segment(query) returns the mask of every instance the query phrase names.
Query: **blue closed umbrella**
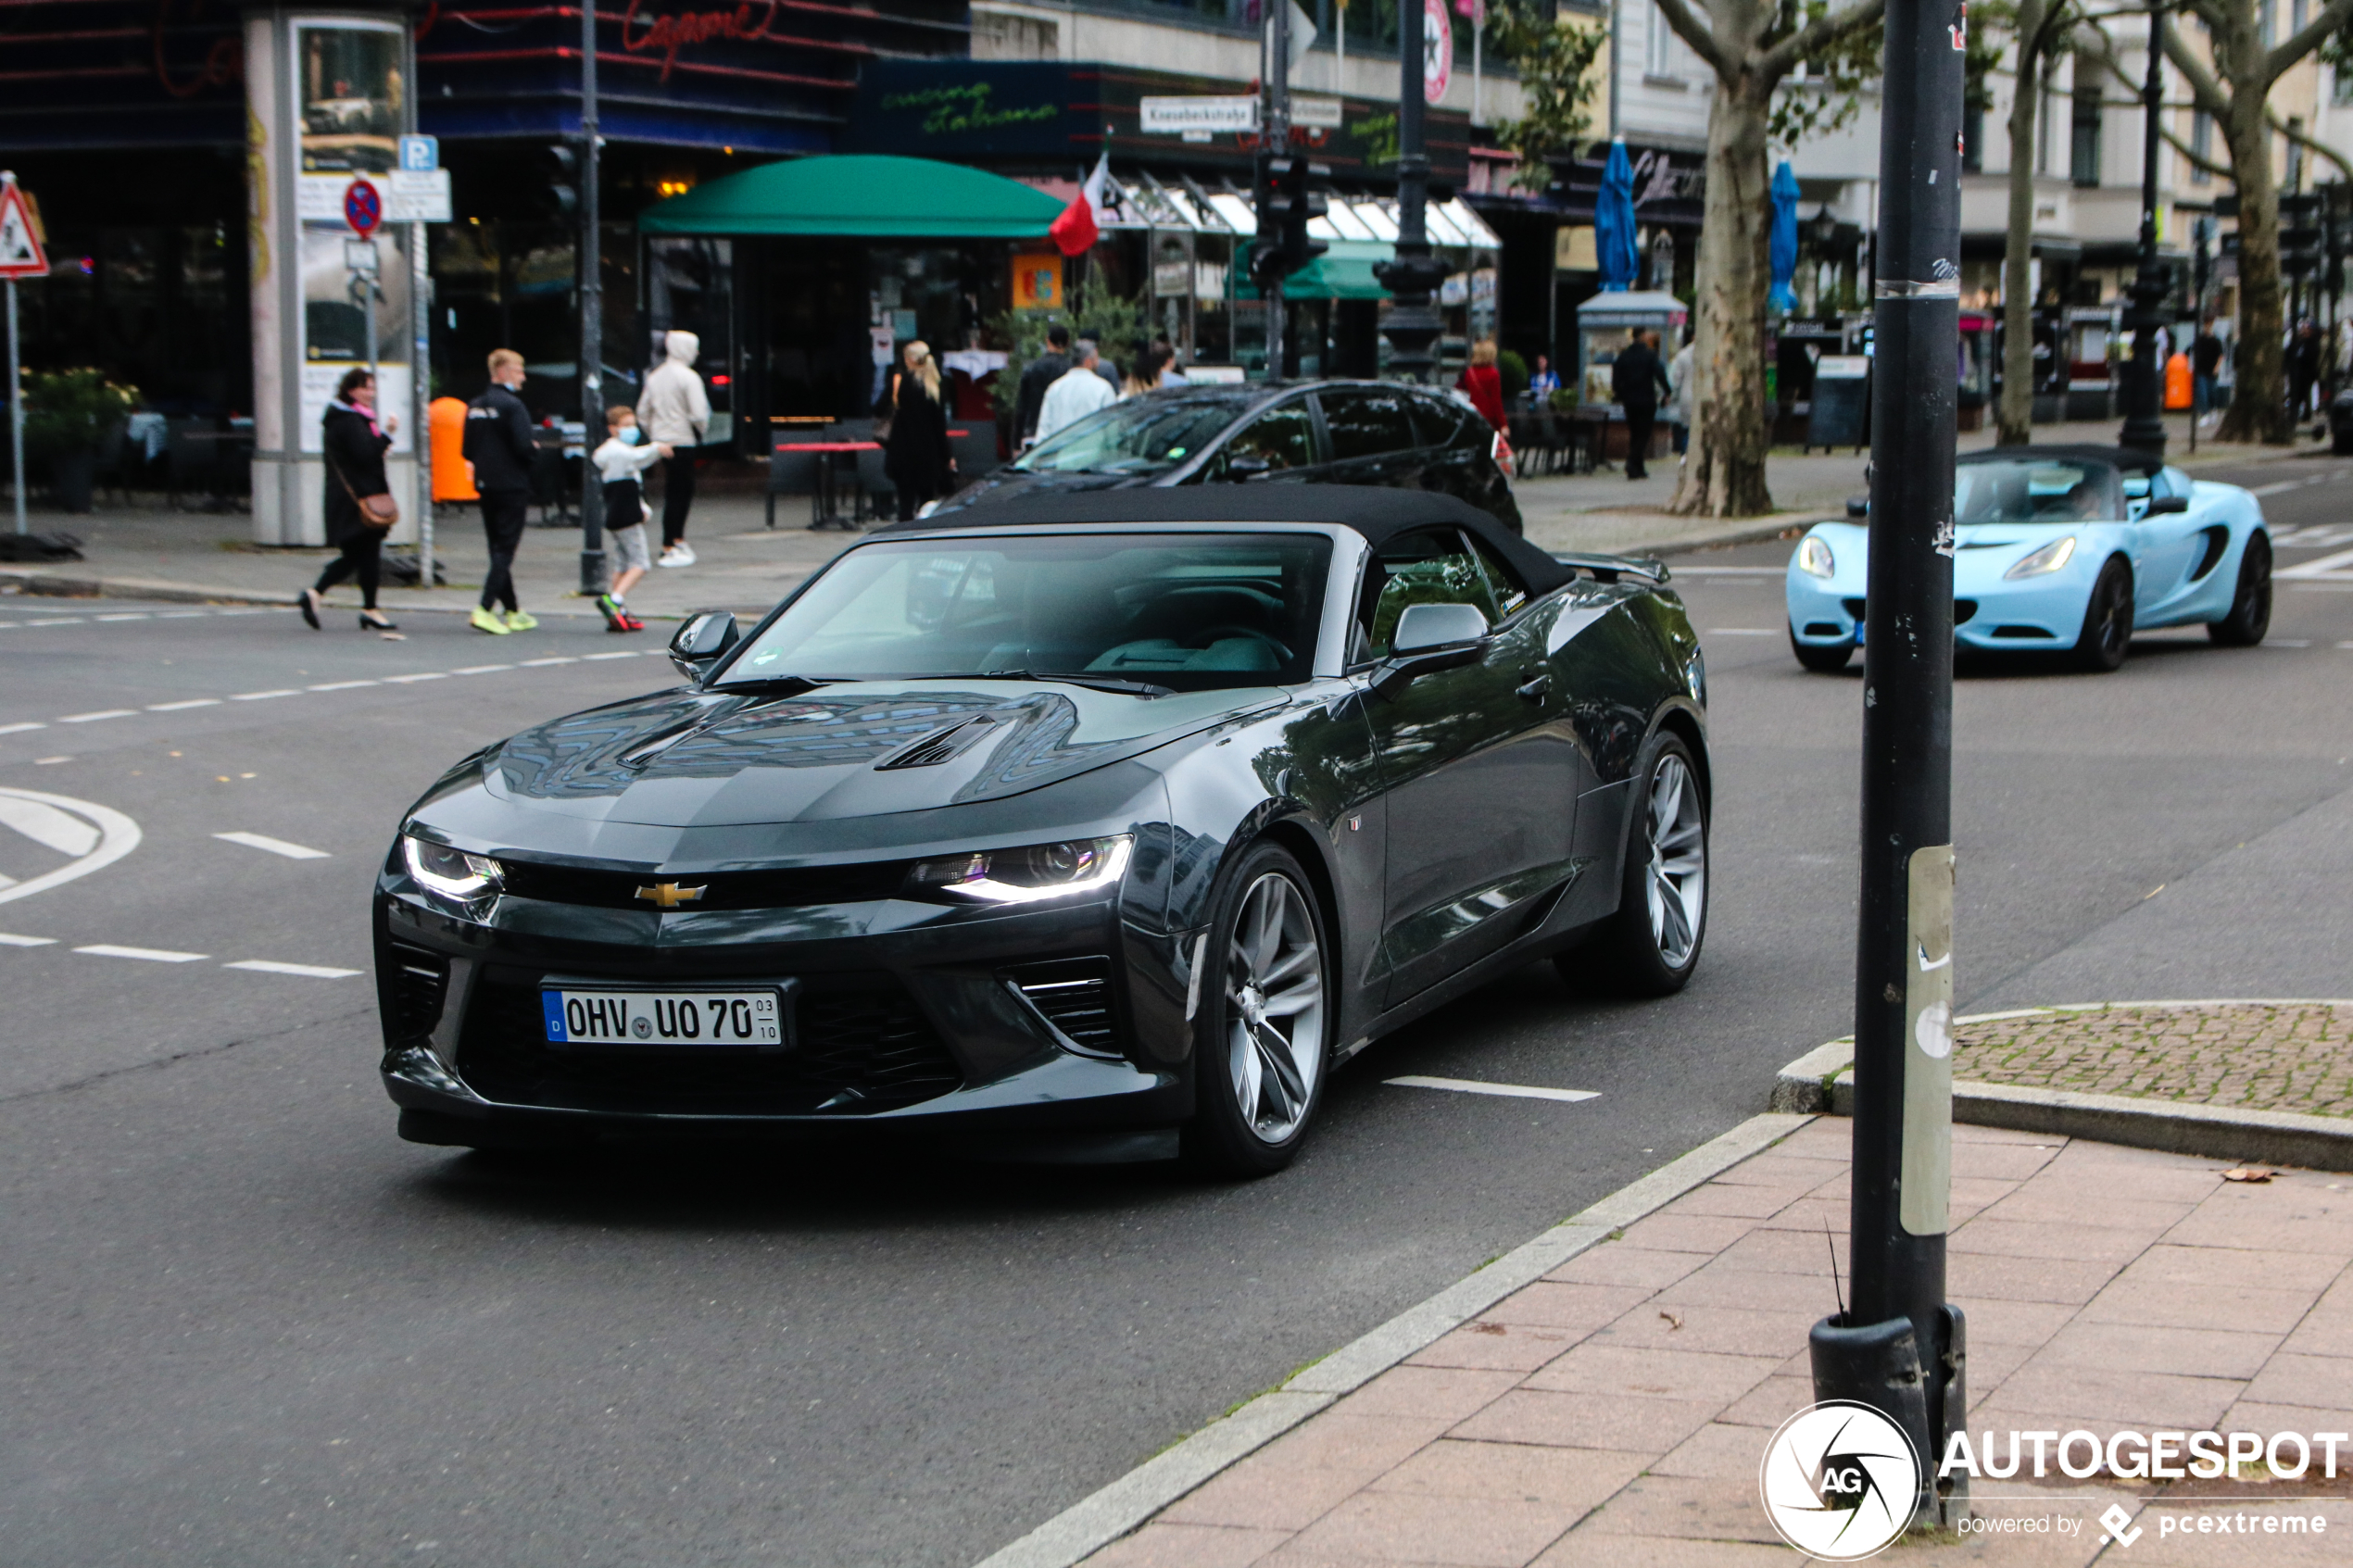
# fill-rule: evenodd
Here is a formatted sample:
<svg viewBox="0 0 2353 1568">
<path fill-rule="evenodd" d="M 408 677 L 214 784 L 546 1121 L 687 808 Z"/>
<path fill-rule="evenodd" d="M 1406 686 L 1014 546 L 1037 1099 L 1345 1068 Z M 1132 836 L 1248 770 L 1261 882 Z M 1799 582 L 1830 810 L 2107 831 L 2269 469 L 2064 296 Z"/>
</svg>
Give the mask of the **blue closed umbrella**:
<svg viewBox="0 0 2353 1568">
<path fill-rule="evenodd" d="M 1629 288 L 1638 274 L 1639 257 L 1635 231 L 1632 168 L 1622 138 L 1611 145 L 1595 207 L 1594 224 L 1601 291 L 1620 292 Z"/>
<path fill-rule="evenodd" d="M 1768 242 L 1770 284 L 1768 307 L 1780 314 L 1794 312 L 1798 303 L 1792 285 L 1797 261 L 1798 244 L 1796 210 L 1801 193 L 1790 163 L 1784 159 L 1777 168 L 1770 185 L 1771 222 Z"/>
</svg>

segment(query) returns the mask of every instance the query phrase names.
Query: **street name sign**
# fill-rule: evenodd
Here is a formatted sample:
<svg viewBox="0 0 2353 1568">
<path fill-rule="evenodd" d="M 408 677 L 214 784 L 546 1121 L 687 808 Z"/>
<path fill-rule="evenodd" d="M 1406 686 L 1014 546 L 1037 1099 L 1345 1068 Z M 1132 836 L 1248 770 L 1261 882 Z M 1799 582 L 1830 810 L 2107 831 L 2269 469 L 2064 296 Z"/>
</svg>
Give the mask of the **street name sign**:
<svg viewBox="0 0 2353 1568">
<path fill-rule="evenodd" d="M 1147 96 L 1140 98 L 1140 129 L 1147 133 L 1247 133 L 1258 131 L 1260 101 L 1256 95 L 1218 95 L 1214 96 Z"/>
</svg>

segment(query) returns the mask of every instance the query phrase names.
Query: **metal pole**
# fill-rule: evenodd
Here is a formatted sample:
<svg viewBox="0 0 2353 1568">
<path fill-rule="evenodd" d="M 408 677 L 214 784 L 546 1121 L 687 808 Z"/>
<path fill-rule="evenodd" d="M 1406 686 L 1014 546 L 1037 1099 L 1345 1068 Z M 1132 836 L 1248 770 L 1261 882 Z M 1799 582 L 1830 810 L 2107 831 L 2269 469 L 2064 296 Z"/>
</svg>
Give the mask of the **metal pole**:
<svg viewBox="0 0 2353 1568">
<path fill-rule="evenodd" d="M 419 530 L 419 589 L 434 587 L 433 487 L 430 417 L 430 315 L 432 305 L 427 226 L 422 220 L 410 225 L 410 272 L 412 394 L 411 400 L 412 446 L 416 456 L 416 513 Z"/>
<path fill-rule="evenodd" d="M 1861 885 L 1856 986 L 1856 1105 L 1853 1122 L 1851 1298 L 1847 1311 L 1816 1324 L 1810 1345 L 1817 1399 L 1853 1399 L 1878 1409 L 1910 1435 L 1923 1467 L 1914 1522 L 1944 1523 L 1966 1507 L 1965 1479 L 1949 1486 L 1934 1477 L 1947 1433 L 1966 1421 L 1962 1314 L 1944 1299 L 1950 1160 L 1953 857 L 1950 826 L 1954 498 L 1958 289 L 1960 139 L 1965 37 L 1956 0 L 1893 0 L 1886 9 L 1880 231 L 1875 254 L 1875 360 L 1861 804 Z"/>
<path fill-rule="evenodd" d="M 2124 391 L 2126 416 L 2120 433 L 2120 444 L 2163 458 L 2168 439 L 2162 418 L 2161 369 L 2155 360 L 2162 302 L 2171 289 L 2158 255 L 2158 148 L 2162 132 L 2162 64 L 2158 14 L 2151 13 L 2144 96 L 2145 133 L 2137 273 L 2129 292 L 2132 304 L 2126 319 L 2133 332 L 2132 356 L 2125 368 Z"/>
<path fill-rule="evenodd" d="M 24 462 L 22 383 L 19 356 L 18 283 L 12 276 L 6 282 L 7 355 L 15 533 L 21 535 L 28 533 L 27 508 L 27 485 Z"/>
<path fill-rule="evenodd" d="M 601 496 L 592 456 L 602 421 L 601 391 L 601 288 L 597 0 L 581 0 L 582 117 L 581 204 L 583 230 L 579 259 L 580 298 L 580 379 L 583 424 L 581 593 L 585 596 L 602 595 L 607 585 Z"/>
<path fill-rule="evenodd" d="M 1430 295 L 1445 279 L 1445 265 L 1432 256 L 1428 241 L 1426 208 L 1429 169 L 1425 131 L 1423 7 L 1419 0 L 1398 0 L 1400 71 L 1398 189 L 1398 234 L 1393 259 L 1375 266 L 1376 276 L 1394 299 L 1385 330 L 1392 347 L 1390 368 L 1403 381 L 1425 382 L 1435 363 L 1431 348 L 1442 332 L 1442 322 L 1430 302 Z"/>
<path fill-rule="evenodd" d="M 1265 34 L 1265 105 L 1262 116 L 1262 148 L 1268 157 L 1281 158 L 1290 154 L 1288 83 L 1290 0 L 1265 0 L 1267 24 Z M 1285 379 L 1286 358 L 1287 300 L 1283 278 L 1271 270 L 1261 286 L 1265 316 L 1268 383 L 1277 383 Z"/>
</svg>

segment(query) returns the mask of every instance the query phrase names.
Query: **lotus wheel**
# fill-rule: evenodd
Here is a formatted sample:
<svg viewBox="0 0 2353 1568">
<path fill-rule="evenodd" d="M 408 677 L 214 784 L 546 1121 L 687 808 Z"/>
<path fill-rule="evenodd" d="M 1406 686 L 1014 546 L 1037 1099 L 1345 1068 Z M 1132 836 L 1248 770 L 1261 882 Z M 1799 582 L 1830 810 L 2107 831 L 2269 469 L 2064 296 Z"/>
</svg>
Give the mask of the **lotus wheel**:
<svg viewBox="0 0 2353 1568">
<path fill-rule="evenodd" d="M 1274 845 L 1251 850 L 1234 871 L 1204 948 L 1196 1035 L 1196 1116 L 1184 1134 L 1185 1152 L 1195 1163 L 1227 1174 L 1264 1175 L 1288 1164 L 1304 1136 L 1318 1104 L 1329 1059 L 1328 962 L 1321 912 L 1298 862 Z"/>
<path fill-rule="evenodd" d="M 2091 593 L 2072 658 L 2079 668 L 2095 672 L 2114 671 L 2126 660 L 2133 628 L 2133 583 L 2131 570 L 2121 558 L 2113 558 L 2103 567 Z"/>
<path fill-rule="evenodd" d="M 1632 996 L 1658 997 L 1680 991 L 1695 970 L 1705 932 L 1708 886 L 1708 801 L 1692 753 L 1682 740 L 1671 734 L 1660 737 L 1637 778 L 1632 821 L 1629 825 L 1619 907 L 1597 942 L 1559 960 L 1564 976 L 1583 986 Z"/>
<path fill-rule="evenodd" d="M 2227 618 L 2208 624 L 2210 642 L 2223 646 L 2252 646 L 2259 645 L 2267 634 L 2272 608 L 2272 559 L 2269 542 L 2260 532 L 2250 536 L 2245 547 L 2231 610 Z"/>
</svg>

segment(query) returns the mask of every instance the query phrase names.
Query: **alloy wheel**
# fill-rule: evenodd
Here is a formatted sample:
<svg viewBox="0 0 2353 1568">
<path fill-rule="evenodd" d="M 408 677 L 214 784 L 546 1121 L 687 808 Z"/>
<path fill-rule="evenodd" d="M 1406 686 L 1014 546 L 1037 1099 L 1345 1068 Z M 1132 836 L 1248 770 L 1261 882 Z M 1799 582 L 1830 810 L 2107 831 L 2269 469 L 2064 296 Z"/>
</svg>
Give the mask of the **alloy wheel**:
<svg viewBox="0 0 2353 1568">
<path fill-rule="evenodd" d="M 1670 753 L 1662 757 L 1651 782 L 1646 813 L 1649 853 L 1645 881 L 1651 932 L 1661 961 L 1670 970 L 1680 970 L 1691 961 L 1705 918 L 1707 873 L 1705 815 L 1697 785 L 1682 758 Z"/>
<path fill-rule="evenodd" d="M 1258 877 L 1245 892 L 1235 920 L 1226 970 L 1229 1068 L 1242 1121 L 1259 1140 L 1279 1144 L 1296 1131 L 1310 1108 L 1324 1062 L 1326 1022 L 1322 961 L 1315 920 L 1302 893 L 1288 876 L 1271 871 Z"/>
<path fill-rule="evenodd" d="M 2134 621 L 2131 578 L 2122 572 L 2104 573 L 2097 585 L 2099 596 L 2094 608 L 2096 644 L 2104 660 L 2120 662 L 2131 638 Z"/>
</svg>

